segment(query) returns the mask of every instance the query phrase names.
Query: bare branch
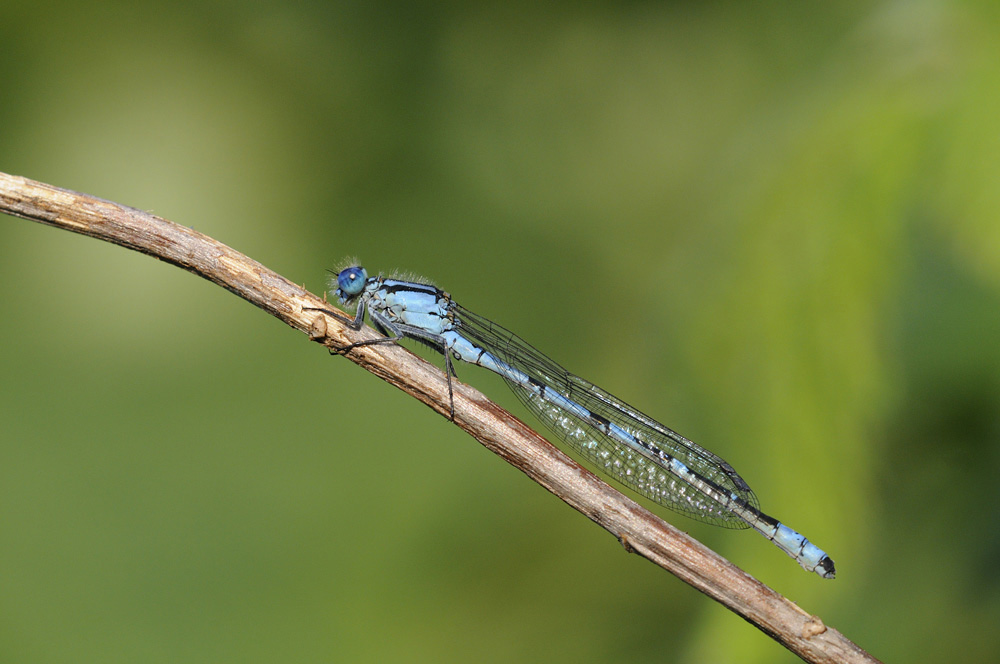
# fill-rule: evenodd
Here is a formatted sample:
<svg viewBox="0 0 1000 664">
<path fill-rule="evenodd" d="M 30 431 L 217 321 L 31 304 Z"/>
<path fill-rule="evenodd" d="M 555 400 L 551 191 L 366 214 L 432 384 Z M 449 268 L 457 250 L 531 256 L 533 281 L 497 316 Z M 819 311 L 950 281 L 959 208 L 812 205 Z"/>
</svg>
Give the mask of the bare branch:
<svg viewBox="0 0 1000 664">
<path fill-rule="evenodd" d="M 475 389 L 456 381 L 454 395 L 455 423 L 485 446 L 618 538 L 627 551 L 638 553 L 729 608 L 808 662 L 877 662 L 873 658 L 839 633 L 716 554 L 600 480 Z M 0 172 L 0 210 L 5 213 L 90 236 L 145 253 L 193 272 L 244 298 L 322 344 L 335 347 L 379 336 L 368 327 L 355 333 L 335 317 L 305 309 L 330 307 L 323 300 L 233 249 L 205 235 L 140 210 Z M 348 355 L 349 359 L 448 417 L 447 381 L 442 371 L 393 343 L 360 347 Z"/>
</svg>

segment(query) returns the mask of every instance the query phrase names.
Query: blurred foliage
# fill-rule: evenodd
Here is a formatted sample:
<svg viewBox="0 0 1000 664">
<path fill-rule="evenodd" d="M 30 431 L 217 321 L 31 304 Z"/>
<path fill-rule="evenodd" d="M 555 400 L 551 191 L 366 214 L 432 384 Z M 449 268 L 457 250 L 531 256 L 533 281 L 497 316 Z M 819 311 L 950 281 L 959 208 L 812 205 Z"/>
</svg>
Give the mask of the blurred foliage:
<svg viewBox="0 0 1000 664">
<path fill-rule="evenodd" d="M 761 538 L 664 515 L 887 662 L 995 662 L 1000 654 L 1000 523 L 993 512 L 1000 501 L 1000 222 L 1000 9 L 989 2 L 679 3 L 234 3 L 12 2 L 0 6 L 0 169 L 143 208 L 217 237 L 317 292 L 325 270 L 347 255 L 362 256 L 370 271 L 402 269 L 425 273 L 470 307 L 508 326 L 566 365 L 723 456 L 754 486 L 765 510 L 805 533 L 838 562 L 835 582 L 806 574 Z M 3 302 L 0 398 L 0 662 L 441 661 L 795 661 L 791 655 L 744 622 L 641 559 L 418 404 L 205 282 L 137 254 L 12 218 L 0 220 Z M 512 407 L 517 404 L 494 377 L 459 367 L 460 376 Z"/>
</svg>

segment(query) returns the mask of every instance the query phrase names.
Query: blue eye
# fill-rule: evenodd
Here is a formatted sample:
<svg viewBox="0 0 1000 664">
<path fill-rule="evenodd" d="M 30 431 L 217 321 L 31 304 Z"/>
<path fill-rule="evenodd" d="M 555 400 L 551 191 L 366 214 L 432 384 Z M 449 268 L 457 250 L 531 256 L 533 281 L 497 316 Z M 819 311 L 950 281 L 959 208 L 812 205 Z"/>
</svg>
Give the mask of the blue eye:
<svg viewBox="0 0 1000 664">
<path fill-rule="evenodd" d="M 343 270 L 338 274 L 337 279 L 338 289 L 344 297 L 351 297 L 359 295 L 364 288 L 368 277 L 367 273 L 363 267 L 355 266 Z"/>
</svg>

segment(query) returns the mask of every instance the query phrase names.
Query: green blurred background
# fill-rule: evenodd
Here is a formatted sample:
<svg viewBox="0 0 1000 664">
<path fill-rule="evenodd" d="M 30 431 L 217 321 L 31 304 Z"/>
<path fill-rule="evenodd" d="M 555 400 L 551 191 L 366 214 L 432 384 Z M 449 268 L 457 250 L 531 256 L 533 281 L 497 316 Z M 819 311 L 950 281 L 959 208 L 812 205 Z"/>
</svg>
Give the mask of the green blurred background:
<svg viewBox="0 0 1000 664">
<path fill-rule="evenodd" d="M 0 169 L 145 209 L 214 236 L 316 292 L 324 290 L 325 269 L 355 254 L 373 271 L 411 270 L 434 280 L 467 306 L 511 328 L 562 363 L 728 459 L 754 487 L 765 510 L 806 534 L 838 562 L 835 582 L 809 575 L 756 534 L 714 528 L 656 510 L 887 662 L 995 662 L 1000 655 L 1000 489 L 1000 10 L 995 2 L 331 4 L 314 2 L 86 3 L 5 1 L 0 12 Z M 6 216 L 0 220 L 0 418 L 0 662 L 295 662 L 299 661 L 458 662 L 788 662 L 794 657 L 745 622 L 646 562 L 426 408 L 228 293 L 169 265 L 86 238 Z M 459 375 L 520 413 L 517 402 L 494 376 L 459 366 Z"/>
</svg>

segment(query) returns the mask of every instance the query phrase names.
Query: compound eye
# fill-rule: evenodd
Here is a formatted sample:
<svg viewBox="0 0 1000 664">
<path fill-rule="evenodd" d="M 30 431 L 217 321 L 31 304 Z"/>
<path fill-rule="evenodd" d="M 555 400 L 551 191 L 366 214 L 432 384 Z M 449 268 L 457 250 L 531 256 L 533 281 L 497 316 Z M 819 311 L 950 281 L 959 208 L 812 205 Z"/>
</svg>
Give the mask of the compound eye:
<svg viewBox="0 0 1000 664">
<path fill-rule="evenodd" d="M 359 266 L 354 266 L 343 270 L 337 275 L 337 282 L 339 290 L 348 297 L 357 295 L 361 293 L 365 286 L 368 276 L 364 268 Z"/>
</svg>

